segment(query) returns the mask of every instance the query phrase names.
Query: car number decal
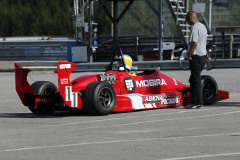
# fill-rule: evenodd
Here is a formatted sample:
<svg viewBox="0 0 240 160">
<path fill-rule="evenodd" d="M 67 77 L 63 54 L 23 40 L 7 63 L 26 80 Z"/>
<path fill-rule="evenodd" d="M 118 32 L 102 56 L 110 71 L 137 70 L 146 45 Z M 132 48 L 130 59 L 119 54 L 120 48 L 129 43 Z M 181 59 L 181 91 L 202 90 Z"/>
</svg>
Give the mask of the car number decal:
<svg viewBox="0 0 240 160">
<path fill-rule="evenodd" d="M 71 101 L 71 106 L 74 107 L 78 107 L 78 98 L 77 94 L 78 96 L 77 92 L 72 92 L 72 86 L 65 86 L 65 97 L 66 101 Z"/>
</svg>

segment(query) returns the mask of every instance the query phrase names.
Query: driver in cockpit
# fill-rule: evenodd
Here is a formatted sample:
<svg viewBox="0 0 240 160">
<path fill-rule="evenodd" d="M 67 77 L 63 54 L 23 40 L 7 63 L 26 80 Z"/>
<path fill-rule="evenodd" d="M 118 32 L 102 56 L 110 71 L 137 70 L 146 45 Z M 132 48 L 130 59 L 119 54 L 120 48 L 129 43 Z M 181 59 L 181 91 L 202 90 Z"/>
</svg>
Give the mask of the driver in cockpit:
<svg viewBox="0 0 240 160">
<path fill-rule="evenodd" d="M 124 54 L 123 57 L 123 58 L 125 65 L 125 72 L 132 76 L 136 76 L 136 74 L 132 72 L 131 73 L 132 65 L 132 58 L 128 55 Z M 123 71 L 124 69 L 123 64 L 120 64 L 120 62 L 118 62 L 118 67 L 120 71 Z"/>
</svg>

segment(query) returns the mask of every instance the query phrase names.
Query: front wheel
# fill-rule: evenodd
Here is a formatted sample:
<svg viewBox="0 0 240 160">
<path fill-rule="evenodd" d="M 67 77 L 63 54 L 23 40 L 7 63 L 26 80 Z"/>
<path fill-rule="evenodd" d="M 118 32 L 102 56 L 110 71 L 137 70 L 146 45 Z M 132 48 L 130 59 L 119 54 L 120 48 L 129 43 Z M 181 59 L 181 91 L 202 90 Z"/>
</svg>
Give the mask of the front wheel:
<svg viewBox="0 0 240 160">
<path fill-rule="evenodd" d="M 209 105 L 215 103 L 216 100 L 218 95 L 218 88 L 217 83 L 213 77 L 206 75 L 205 75 L 201 77 L 201 81 L 203 96 L 203 101 L 205 105 Z"/>
<path fill-rule="evenodd" d="M 84 106 L 87 111 L 91 114 L 96 115 L 107 115 L 111 113 L 115 107 L 116 103 L 116 94 L 112 86 L 107 82 L 100 82 L 96 81 L 98 82 L 93 82 L 88 85 L 85 90 L 84 97 Z"/>
</svg>

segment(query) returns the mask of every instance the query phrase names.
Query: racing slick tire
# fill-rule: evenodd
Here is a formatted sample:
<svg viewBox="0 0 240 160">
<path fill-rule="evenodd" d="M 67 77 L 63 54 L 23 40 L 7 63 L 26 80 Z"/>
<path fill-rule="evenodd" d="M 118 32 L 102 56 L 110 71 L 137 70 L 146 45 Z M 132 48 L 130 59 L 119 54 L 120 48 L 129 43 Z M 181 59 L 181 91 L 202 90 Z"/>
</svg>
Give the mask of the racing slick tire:
<svg viewBox="0 0 240 160">
<path fill-rule="evenodd" d="M 57 86 L 51 82 L 45 81 L 36 81 L 38 82 L 34 82 L 31 86 L 33 90 L 36 94 L 37 95 L 54 95 L 56 90 L 57 90 Z M 37 106 L 33 107 L 29 107 L 30 111 L 35 114 L 38 115 L 49 115 L 53 113 L 56 109 L 55 105 L 54 107 L 54 102 L 43 98 L 37 104 Z"/>
<path fill-rule="evenodd" d="M 89 84 L 86 88 L 84 95 L 84 106 L 88 113 L 95 115 L 99 115 L 101 116 L 110 114 L 114 110 L 116 103 L 116 94 L 112 86 L 112 85 L 107 82 L 102 82 L 96 81 L 98 82 L 93 82 Z"/>
<path fill-rule="evenodd" d="M 203 101 L 205 105 L 209 105 L 215 103 L 216 100 L 218 95 L 218 88 L 217 83 L 213 77 L 207 75 L 203 75 L 202 77 L 201 75 L 201 83 L 203 95 Z"/>
</svg>

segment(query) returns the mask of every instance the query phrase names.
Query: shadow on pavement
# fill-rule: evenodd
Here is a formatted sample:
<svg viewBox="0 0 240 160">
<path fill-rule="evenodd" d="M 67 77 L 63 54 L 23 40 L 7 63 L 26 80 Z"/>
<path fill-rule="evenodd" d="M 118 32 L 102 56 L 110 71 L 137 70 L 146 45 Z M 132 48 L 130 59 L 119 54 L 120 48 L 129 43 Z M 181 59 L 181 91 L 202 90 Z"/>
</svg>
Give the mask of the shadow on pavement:
<svg viewBox="0 0 240 160">
<path fill-rule="evenodd" d="M 80 116 L 91 116 L 86 113 L 78 111 L 57 111 L 55 112 L 51 115 L 36 115 L 30 112 L 28 113 L 0 113 L 0 118 L 56 118 L 63 117 Z"/>
<path fill-rule="evenodd" d="M 214 106 L 216 107 L 217 106 L 226 107 L 230 106 L 228 107 L 240 107 L 240 102 L 218 102 L 213 105 Z"/>
</svg>

